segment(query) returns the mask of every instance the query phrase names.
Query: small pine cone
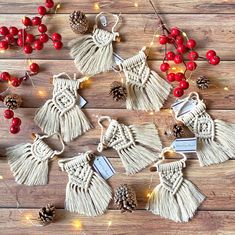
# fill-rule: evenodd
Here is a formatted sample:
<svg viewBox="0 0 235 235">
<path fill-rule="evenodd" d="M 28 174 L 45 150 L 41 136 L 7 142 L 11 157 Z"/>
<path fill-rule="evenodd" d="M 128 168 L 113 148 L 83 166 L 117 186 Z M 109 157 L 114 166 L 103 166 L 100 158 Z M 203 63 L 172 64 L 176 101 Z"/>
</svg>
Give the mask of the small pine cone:
<svg viewBox="0 0 235 235">
<path fill-rule="evenodd" d="M 114 203 L 117 208 L 121 210 L 122 213 L 127 211 L 130 212 L 131 212 L 136 208 L 137 204 L 136 196 L 135 192 L 131 187 L 126 184 L 122 184 L 124 185 L 120 185 L 115 191 L 114 198 Z"/>
<path fill-rule="evenodd" d="M 46 207 L 41 208 L 39 212 L 38 220 L 44 225 L 46 225 L 52 222 L 55 217 L 55 207 L 51 204 L 47 204 Z"/>
<path fill-rule="evenodd" d="M 196 82 L 198 88 L 201 89 L 207 89 L 209 87 L 210 81 L 206 76 L 202 76 L 198 77 L 198 78 Z"/>
<path fill-rule="evenodd" d="M 185 134 L 184 131 L 183 125 L 177 124 L 172 125 L 174 126 L 170 126 L 172 127 L 168 129 L 170 130 L 166 130 L 165 133 L 166 136 L 173 139 L 176 138 L 180 138 Z"/>
<path fill-rule="evenodd" d="M 22 103 L 22 99 L 19 95 L 15 94 L 9 94 L 11 95 L 7 95 L 4 99 L 4 105 L 9 109 L 15 110 L 16 109 L 20 107 Z"/>
<path fill-rule="evenodd" d="M 83 12 L 79 11 L 75 11 L 70 14 L 69 18 L 71 29 L 77 34 L 85 34 L 87 32 L 89 25 L 89 24 L 88 20 L 86 16 Z"/>
<path fill-rule="evenodd" d="M 111 95 L 115 101 L 124 100 L 126 100 L 127 92 L 125 86 L 120 82 L 116 81 L 112 83 L 111 86 L 110 90 L 109 95 Z"/>
</svg>

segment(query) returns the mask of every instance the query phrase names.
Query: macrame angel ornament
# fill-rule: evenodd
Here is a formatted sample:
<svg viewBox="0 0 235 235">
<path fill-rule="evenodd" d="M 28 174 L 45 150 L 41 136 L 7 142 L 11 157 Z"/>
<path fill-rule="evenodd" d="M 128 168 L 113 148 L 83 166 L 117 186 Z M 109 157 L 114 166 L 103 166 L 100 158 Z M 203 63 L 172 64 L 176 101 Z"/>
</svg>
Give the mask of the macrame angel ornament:
<svg viewBox="0 0 235 235">
<path fill-rule="evenodd" d="M 197 148 L 197 154 L 201 166 L 208 166 L 208 165 L 221 163 L 231 158 L 235 158 L 235 125 L 227 123 L 223 121 L 216 119 L 214 121 L 206 111 L 206 107 L 203 101 L 204 100 L 200 100 L 198 93 L 194 92 L 189 94 L 189 96 L 176 102 L 172 107 L 175 112 L 175 118 L 179 121 L 183 122 L 195 135 L 197 138 L 198 145 Z"/>
<path fill-rule="evenodd" d="M 38 111 L 35 116 L 34 120 L 37 125 L 41 128 L 43 132 L 49 135 L 53 133 L 60 133 L 62 136 L 65 142 L 69 142 L 81 135 L 90 129 L 91 125 L 87 118 L 78 105 L 78 95 L 77 91 L 81 82 L 86 78 L 76 79 L 77 78 L 71 79 L 66 73 L 61 73 L 53 77 L 53 83 L 54 87 L 52 99 L 49 99 Z"/>
<path fill-rule="evenodd" d="M 113 27 L 111 32 L 105 30 L 98 27 L 98 20 L 102 15 L 104 18 L 107 13 L 101 12 L 96 17 L 96 21 L 92 35 L 87 35 L 73 40 L 69 42 L 69 47 L 71 48 L 70 53 L 71 57 L 74 58 L 74 62 L 76 67 L 82 74 L 89 75 L 93 75 L 110 70 L 113 64 L 113 50 L 112 41 L 119 41 L 119 33 L 114 31 L 120 19 L 118 15 L 112 15 L 117 19 Z"/>
<path fill-rule="evenodd" d="M 136 173 L 140 171 L 150 164 L 158 160 L 158 153 L 162 150 L 162 145 L 159 137 L 158 132 L 154 124 L 149 123 L 141 125 L 133 125 L 127 126 L 109 117 L 105 116 L 100 117 L 98 122 L 101 128 L 101 133 L 100 142 L 97 149 L 100 153 L 104 149 L 109 147 L 114 148 L 117 152 L 125 168 L 127 174 L 132 174 Z M 104 134 L 104 128 L 103 123 L 105 120 L 109 122 L 107 129 Z"/>
<path fill-rule="evenodd" d="M 160 180 L 160 184 L 155 187 L 148 200 L 146 207 L 146 209 L 152 212 L 152 213 L 168 219 L 170 219 L 176 222 L 188 222 L 194 215 L 197 209 L 203 201 L 205 197 L 192 182 L 184 178 L 182 171 L 186 166 L 186 154 L 180 153 L 183 157 L 183 159 L 174 162 L 164 163 L 163 162 L 165 158 L 164 154 L 170 150 L 173 150 L 170 148 L 163 148 L 161 155 L 163 159 L 159 161 L 154 165 L 155 170 L 159 173 Z"/>
<path fill-rule="evenodd" d="M 110 201 L 112 197 L 112 190 L 103 178 L 99 174 L 94 171 L 90 165 L 90 162 L 92 155 L 90 152 L 80 153 L 78 156 L 72 158 L 60 160 L 58 163 L 62 171 L 68 172 L 68 182 L 66 188 L 65 209 L 71 212 L 75 212 L 83 215 L 90 216 L 97 216 L 103 214 L 107 209 Z"/>
<path fill-rule="evenodd" d="M 48 182 L 48 178 L 49 162 L 53 160 L 54 157 L 63 153 L 64 149 L 64 144 L 61 136 L 57 134 L 52 134 L 58 136 L 62 144 L 62 150 L 60 151 L 54 150 L 47 145 L 44 141 L 44 139 L 51 137 L 46 135 L 42 136 L 35 134 L 35 138 L 33 143 L 18 144 L 18 145 L 8 148 L 6 152 L 6 156 L 8 157 L 8 162 L 15 178 L 15 181 L 19 184 L 24 184 L 29 186 L 38 185 L 46 185 Z"/>
<path fill-rule="evenodd" d="M 147 57 L 144 51 L 146 50 L 145 46 L 138 54 L 125 60 L 117 67 L 119 71 L 123 71 L 125 76 L 125 82 L 127 91 L 127 95 L 126 104 L 127 109 L 135 110 L 152 111 L 159 111 L 163 105 L 169 94 L 172 86 L 168 83 L 155 72 L 148 67 L 147 61 Z"/>
</svg>

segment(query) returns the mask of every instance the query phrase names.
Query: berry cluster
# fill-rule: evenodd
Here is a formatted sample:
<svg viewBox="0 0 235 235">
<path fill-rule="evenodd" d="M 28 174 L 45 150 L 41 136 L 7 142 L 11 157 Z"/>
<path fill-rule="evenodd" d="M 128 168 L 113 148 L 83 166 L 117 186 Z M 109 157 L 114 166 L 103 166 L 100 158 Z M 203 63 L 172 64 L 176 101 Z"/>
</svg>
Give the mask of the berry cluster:
<svg viewBox="0 0 235 235">
<path fill-rule="evenodd" d="M 19 133 L 21 124 L 21 119 L 17 117 L 14 117 L 14 111 L 10 109 L 6 109 L 4 112 L 4 117 L 7 119 L 12 119 L 10 129 L 10 133 L 15 134 Z"/>
<path fill-rule="evenodd" d="M 176 81 L 180 84 L 174 89 L 173 93 L 175 97 L 180 97 L 184 94 L 184 90 L 189 88 L 188 78 L 186 77 L 187 71 L 191 71 L 191 74 L 197 67 L 196 60 L 201 59 L 207 60 L 210 64 L 215 65 L 219 64 L 220 58 L 216 54 L 215 50 L 209 50 L 206 54 L 206 58 L 200 57 L 198 53 L 195 49 L 197 42 L 193 39 L 188 39 L 185 34 L 179 28 L 175 27 L 170 30 L 162 23 L 163 34 L 159 36 L 159 42 L 161 45 L 165 45 L 165 56 L 161 65 L 160 66 L 160 70 L 166 73 L 168 82 L 172 82 Z M 179 72 L 177 73 L 171 72 L 171 67 L 168 61 L 172 61 L 174 65 L 183 64 L 185 68 L 183 72 Z M 167 45 L 171 44 L 175 50 L 167 50 Z M 186 63 L 186 56 L 189 61 Z"/>
<path fill-rule="evenodd" d="M 44 44 L 51 40 L 55 49 L 60 50 L 63 46 L 62 39 L 61 35 L 57 33 L 53 33 L 50 37 L 47 33 L 47 26 L 41 22 L 43 18 L 47 12 L 46 8 L 50 9 L 54 7 L 54 3 L 53 0 L 45 0 L 45 6 L 38 6 L 38 12 L 40 16 L 36 16 L 32 18 L 26 17 L 22 18 L 22 22 L 25 27 L 19 30 L 17 27 L 12 26 L 8 28 L 5 26 L 0 27 L 0 50 L 7 50 L 11 46 L 17 46 L 22 47 L 25 54 L 31 54 L 35 50 L 43 50 Z M 40 34 L 36 35 L 27 32 L 33 28 L 33 27 L 37 27 L 37 29 Z"/>
<path fill-rule="evenodd" d="M 31 63 L 29 67 L 29 71 L 26 71 L 24 76 L 18 78 L 9 74 L 9 73 L 5 71 L 1 73 L 0 74 L 0 81 L 4 81 L 8 82 L 8 84 L 12 85 L 14 87 L 19 87 L 23 81 L 27 80 L 29 77 L 34 75 L 38 73 L 39 71 L 39 65 L 36 63 Z"/>
</svg>

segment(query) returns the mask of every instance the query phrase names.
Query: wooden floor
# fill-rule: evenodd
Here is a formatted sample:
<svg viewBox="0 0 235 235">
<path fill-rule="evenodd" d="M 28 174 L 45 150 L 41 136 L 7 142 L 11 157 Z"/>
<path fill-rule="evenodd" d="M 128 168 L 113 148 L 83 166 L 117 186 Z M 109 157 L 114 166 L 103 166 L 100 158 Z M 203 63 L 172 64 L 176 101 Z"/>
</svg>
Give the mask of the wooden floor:
<svg viewBox="0 0 235 235">
<path fill-rule="evenodd" d="M 19 143 L 31 141 L 31 133 L 39 130 L 33 122 L 34 112 L 52 95 L 52 86 L 50 82 L 51 75 L 63 72 L 74 74 L 76 70 L 68 53 L 67 42 L 77 36 L 69 29 L 68 14 L 74 10 L 81 10 L 87 13 L 92 23 L 96 14 L 99 10 L 94 9 L 95 0 L 64 0 L 58 13 L 47 20 L 50 32 L 57 31 L 63 35 L 65 48 L 61 51 L 55 51 L 50 48 L 42 52 L 33 54 L 32 58 L 41 65 L 43 71 L 33 78 L 36 88 L 32 88 L 29 82 L 16 90 L 24 99 L 23 107 L 16 112 L 23 120 L 22 131 L 17 135 L 9 135 L 8 130 L 9 122 L 1 118 L 0 124 L 0 175 L 4 176 L 0 183 L 0 234 L 6 235 L 47 234 L 63 235 L 78 234 L 128 234 L 132 235 L 153 234 L 235 234 L 235 161 L 231 160 L 216 166 L 200 167 L 195 155 L 189 155 L 188 166 L 184 176 L 194 182 L 207 197 L 194 218 L 188 223 L 179 224 L 156 216 L 144 210 L 147 199 L 148 188 L 150 183 L 151 174 L 148 169 L 133 176 L 126 176 L 117 154 L 110 149 L 104 153 L 110 160 L 117 172 L 108 182 L 114 188 L 123 183 L 128 183 L 135 188 L 139 202 L 138 209 L 132 214 L 122 214 L 114 208 L 111 202 L 109 210 L 105 215 L 95 218 L 88 218 L 67 212 L 63 208 L 67 178 L 66 173 L 60 172 L 56 160 L 52 164 L 49 184 L 45 186 L 35 187 L 20 186 L 15 183 L 4 156 L 5 148 Z M 170 26 L 176 26 L 181 28 L 198 41 L 198 51 L 205 54 L 207 49 L 215 49 L 223 60 L 219 66 L 210 66 L 202 61 L 194 76 L 194 80 L 198 75 L 207 75 L 212 81 L 211 88 L 200 93 L 206 103 L 210 113 L 213 117 L 235 123 L 235 22 L 235 2 L 231 0 L 224 1 L 220 0 L 160 0 L 154 1 L 157 8 Z M 129 124 L 142 123 L 148 121 L 154 121 L 158 127 L 164 145 L 168 146 L 172 140 L 166 137 L 164 133 L 174 121 L 169 108 L 174 99 L 171 95 L 162 111 L 153 115 L 147 113 L 126 111 L 124 104 L 114 102 L 108 95 L 109 86 L 112 81 L 121 79 L 113 72 L 97 75 L 86 83 L 83 90 L 79 92 L 88 102 L 84 111 L 92 121 L 95 128 L 67 146 L 64 157 L 71 157 L 77 153 L 90 149 L 95 150 L 99 139 L 100 130 L 97 125 L 97 115 L 109 115 Z M 116 52 L 124 58 L 131 56 L 151 41 L 154 30 L 157 26 L 152 9 L 147 1 L 109 0 L 111 1 L 101 1 L 102 11 L 122 12 L 123 24 L 120 31 L 123 41 L 116 46 Z M 18 25 L 23 15 L 30 15 L 36 12 L 36 7 L 45 1 L 41 0 L 26 1 L 22 0 L 0 0 L 0 24 L 8 26 Z M 12 50 L 0 55 L 0 71 L 8 70 L 12 73 L 21 74 L 26 67 L 25 56 L 21 53 Z M 56 222 L 45 227 L 36 227 L 26 220 L 26 216 L 33 217 L 37 216 L 38 209 L 49 202 L 53 203 L 58 208 Z M 150 66 L 157 71 L 162 57 L 162 49 L 156 42 L 150 56 Z M 151 189 L 160 182 L 156 173 L 153 178 Z M 192 84 L 188 92 L 197 90 L 196 85 Z M 16 207 L 16 196 L 20 204 L 20 212 Z M 139 7 L 134 7 L 134 2 L 138 3 Z M 1 116 L 4 108 L 1 108 Z"/>
</svg>

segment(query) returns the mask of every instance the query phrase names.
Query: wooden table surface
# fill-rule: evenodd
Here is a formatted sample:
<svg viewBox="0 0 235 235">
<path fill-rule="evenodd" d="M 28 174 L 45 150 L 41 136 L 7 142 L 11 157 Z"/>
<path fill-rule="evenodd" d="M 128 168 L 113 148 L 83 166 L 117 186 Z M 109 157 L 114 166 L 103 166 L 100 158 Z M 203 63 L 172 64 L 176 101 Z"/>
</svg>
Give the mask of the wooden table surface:
<svg viewBox="0 0 235 235">
<path fill-rule="evenodd" d="M 67 175 L 59 171 L 57 160 L 52 163 L 49 184 L 45 186 L 33 187 L 20 186 L 15 183 L 4 155 L 5 148 L 19 143 L 31 141 L 31 133 L 39 130 L 33 122 L 34 112 L 52 95 L 52 86 L 49 81 L 52 75 L 64 72 L 72 74 L 77 72 L 69 55 L 67 45 L 68 41 L 76 37 L 69 27 L 68 14 L 74 10 L 81 10 L 88 14 L 90 22 L 94 22 L 95 14 L 101 10 L 118 13 L 122 12 L 123 22 L 120 31 L 123 41 L 115 46 L 117 53 L 126 58 L 134 54 L 150 42 L 157 22 L 148 1 L 135 1 L 119 0 L 101 1 L 99 5 L 104 7 L 99 10 L 95 9 L 96 0 L 64 0 L 57 14 L 50 16 L 46 19 L 50 32 L 57 31 L 63 35 L 65 47 L 60 52 L 49 48 L 38 53 L 32 54 L 32 59 L 39 63 L 43 71 L 33 78 L 35 85 L 34 89 L 29 82 L 16 90 L 24 99 L 22 108 L 16 111 L 23 121 L 22 130 L 18 135 L 12 135 L 8 133 L 9 122 L 1 118 L 0 127 L 0 175 L 4 176 L 0 183 L 0 234 L 29 234 L 33 235 L 44 234 L 68 235 L 73 234 L 176 234 L 235 234 L 235 160 L 230 160 L 222 164 L 208 167 L 201 168 L 195 155 L 189 155 L 188 166 L 184 173 L 186 178 L 193 181 L 207 197 L 194 218 L 188 223 L 176 223 L 159 217 L 144 210 L 147 199 L 148 188 L 150 183 L 151 174 L 147 168 L 134 176 L 126 176 L 122 165 L 115 151 L 109 150 L 104 153 L 110 160 L 118 173 L 107 182 L 114 188 L 123 183 L 129 183 L 136 191 L 139 205 L 135 212 L 123 214 L 116 210 L 111 202 L 108 212 L 104 215 L 96 218 L 88 218 L 64 211 L 65 188 L 67 181 Z M 222 61 L 219 66 L 211 66 L 204 62 L 199 62 L 200 66 L 193 76 L 194 80 L 200 75 L 207 75 L 212 81 L 210 89 L 200 92 L 206 103 L 210 113 L 213 117 L 235 123 L 235 52 L 234 48 L 235 38 L 235 0 L 223 0 L 159 0 L 154 2 L 169 26 L 178 26 L 198 41 L 198 51 L 203 54 L 209 49 L 215 49 L 221 57 Z M 148 121 L 154 121 L 158 127 L 164 145 L 167 146 L 173 141 L 163 134 L 175 122 L 169 108 L 174 99 L 172 95 L 165 104 L 163 110 L 153 115 L 143 112 L 126 111 L 124 103 L 115 103 L 108 95 L 109 87 L 112 81 L 121 79 L 115 72 L 109 72 L 95 76 L 89 80 L 79 92 L 88 102 L 84 110 L 91 120 L 95 128 L 73 142 L 68 144 L 63 157 L 71 157 L 77 153 L 90 149 L 95 150 L 99 139 L 100 130 L 97 125 L 97 115 L 109 115 L 129 124 L 142 123 Z M 41 0 L 26 1 L 22 0 L 0 0 L 0 24 L 8 26 L 14 25 L 19 26 L 22 17 L 26 15 L 34 15 L 38 6 L 45 1 Z M 22 73 L 27 65 L 25 60 L 26 56 L 19 52 L 11 50 L 0 55 L 0 71 L 6 70 L 17 75 Z M 44 227 L 36 227 L 26 220 L 27 216 L 37 217 L 38 209 L 49 202 L 53 203 L 58 208 L 56 222 Z M 150 55 L 150 66 L 157 71 L 162 57 L 162 49 L 156 41 Z M 151 189 L 160 182 L 157 174 L 153 178 Z M 198 90 L 193 82 L 188 92 Z M 16 196 L 20 204 L 20 212 L 16 207 Z M 134 2 L 138 3 L 139 7 L 134 7 Z M 0 111 L 2 116 L 3 106 Z"/>
</svg>

